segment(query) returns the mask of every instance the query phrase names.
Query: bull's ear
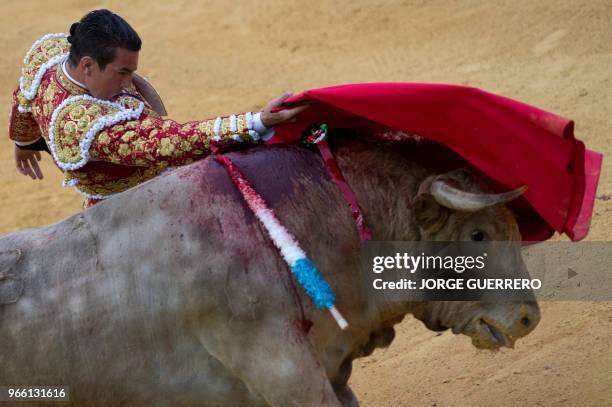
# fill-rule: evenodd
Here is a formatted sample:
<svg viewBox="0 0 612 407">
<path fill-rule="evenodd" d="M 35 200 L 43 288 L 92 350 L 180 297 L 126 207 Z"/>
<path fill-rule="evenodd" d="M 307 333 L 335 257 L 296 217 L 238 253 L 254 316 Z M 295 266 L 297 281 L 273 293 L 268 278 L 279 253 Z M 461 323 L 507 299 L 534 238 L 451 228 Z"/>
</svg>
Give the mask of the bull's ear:
<svg viewBox="0 0 612 407">
<path fill-rule="evenodd" d="M 441 229 L 449 215 L 449 210 L 438 203 L 430 193 L 421 193 L 415 198 L 413 205 L 415 220 L 422 231 L 425 231 L 429 234 L 434 233 Z"/>
</svg>

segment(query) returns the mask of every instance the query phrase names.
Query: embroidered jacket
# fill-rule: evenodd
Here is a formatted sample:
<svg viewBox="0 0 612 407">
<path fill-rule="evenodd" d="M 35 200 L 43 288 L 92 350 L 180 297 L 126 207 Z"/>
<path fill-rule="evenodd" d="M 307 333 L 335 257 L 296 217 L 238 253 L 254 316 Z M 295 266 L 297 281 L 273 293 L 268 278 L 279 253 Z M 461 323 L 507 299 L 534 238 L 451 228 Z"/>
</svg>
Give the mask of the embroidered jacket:
<svg viewBox="0 0 612 407">
<path fill-rule="evenodd" d="M 91 199 L 103 199 L 150 179 L 168 167 L 188 164 L 207 155 L 213 150 L 230 148 L 236 143 L 255 142 L 268 135 L 257 114 L 248 113 L 202 121 L 194 121 L 182 124 L 159 116 L 133 86 L 112 101 L 96 99 L 69 78 L 61 66 L 67 58 L 70 46 L 65 34 L 49 34 L 34 43 L 25 57 L 19 87 L 13 92 L 13 103 L 9 123 L 9 136 L 17 145 L 24 146 L 35 143 L 44 138 L 58 167 L 65 172 L 64 186 L 73 186 L 83 195 Z"/>
</svg>

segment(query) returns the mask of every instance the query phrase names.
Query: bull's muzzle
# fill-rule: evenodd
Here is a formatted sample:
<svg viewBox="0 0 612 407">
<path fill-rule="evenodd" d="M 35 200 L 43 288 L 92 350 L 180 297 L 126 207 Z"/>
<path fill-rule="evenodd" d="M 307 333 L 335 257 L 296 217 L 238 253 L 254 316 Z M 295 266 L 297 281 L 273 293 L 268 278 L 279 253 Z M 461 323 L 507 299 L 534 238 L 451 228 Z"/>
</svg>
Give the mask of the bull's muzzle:
<svg viewBox="0 0 612 407">
<path fill-rule="evenodd" d="M 514 344 L 517 339 L 525 336 L 535 329 L 540 320 L 540 313 L 539 308 L 536 302 L 523 302 L 519 303 L 507 303 L 493 309 L 493 311 L 477 318 L 474 324 L 472 338 L 474 345 L 479 348 L 496 349 L 502 347 L 514 347 Z"/>
</svg>

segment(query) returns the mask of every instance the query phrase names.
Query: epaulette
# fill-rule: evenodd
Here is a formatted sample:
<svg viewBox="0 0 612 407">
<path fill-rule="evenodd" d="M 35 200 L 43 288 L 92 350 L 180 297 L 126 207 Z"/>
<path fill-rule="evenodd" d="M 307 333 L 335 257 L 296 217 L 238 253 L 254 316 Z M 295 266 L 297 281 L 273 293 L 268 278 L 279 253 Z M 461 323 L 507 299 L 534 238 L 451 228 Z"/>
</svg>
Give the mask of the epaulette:
<svg viewBox="0 0 612 407">
<path fill-rule="evenodd" d="M 23 113 L 32 111 L 30 105 L 36 94 L 42 78 L 47 70 L 67 57 L 70 49 L 70 45 L 65 34 L 59 33 L 57 34 L 47 34 L 35 42 L 25 56 L 23 62 L 22 73 L 19 84 L 20 86 L 19 103 L 18 110 Z"/>
<path fill-rule="evenodd" d="M 67 98 L 55 109 L 52 115 L 49 130 L 49 147 L 58 166 L 64 170 L 75 170 L 84 166 L 90 159 L 89 149 L 99 132 L 122 121 L 138 119 L 143 112 L 144 104 L 140 101 L 134 98 L 126 96 L 121 98 L 115 102 L 101 100 L 88 95 L 79 95 Z"/>
</svg>

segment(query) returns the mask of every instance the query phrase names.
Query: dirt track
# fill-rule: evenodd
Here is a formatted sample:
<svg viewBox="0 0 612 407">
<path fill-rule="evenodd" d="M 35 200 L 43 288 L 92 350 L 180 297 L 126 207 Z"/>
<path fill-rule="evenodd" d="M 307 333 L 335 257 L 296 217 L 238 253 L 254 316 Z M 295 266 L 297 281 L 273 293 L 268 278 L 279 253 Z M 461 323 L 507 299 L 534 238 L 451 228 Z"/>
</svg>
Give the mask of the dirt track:
<svg viewBox="0 0 612 407">
<path fill-rule="evenodd" d="M 150 79 L 162 94 L 171 117 L 181 121 L 261 108 L 270 99 L 285 90 L 298 90 L 342 83 L 392 81 L 468 84 L 517 99 L 576 120 L 576 134 L 591 148 L 610 156 L 612 88 L 612 1 L 566 0 L 534 2 L 480 1 L 330 1 L 292 2 L 269 0 L 232 3 L 223 1 L 127 2 L 109 1 L 103 5 L 123 16 L 138 30 L 144 42 L 139 72 Z M 474 349 L 468 338 L 445 333 L 438 336 L 410 318 L 398 327 L 398 337 L 390 348 L 356 363 L 351 383 L 364 406 L 504 406 L 611 405 L 612 369 L 612 303 L 544 303 L 542 322 L 533 334 L 521 341 L 515 349 L 493 353 Z M 4 181 L 0 197 L 0 233 L 55 223 L 79 210 L 82 200 L 76 192 L 61 188 L 61 176 L 47 155 L 43 162 L 44 180 L 35 182 L 15 172 L 11 145 L 5 137 L 0 140 L 0 175 Z M 85 0 L 44 2 L 3 0 L 0 8 L 4 23 L 0 36 L 0 94 L 8 112 L 11 91 L 18 84 L 20 61 L 32 42 L 47 32 L 64 32 L 88 10 L 103 7 L 101 2 Z M 611 240 L 611 200 L 597 199 L 590 240 Z M 598 195 L 611 194 L 610 160 L 605 162 Z"/>
</svg>

